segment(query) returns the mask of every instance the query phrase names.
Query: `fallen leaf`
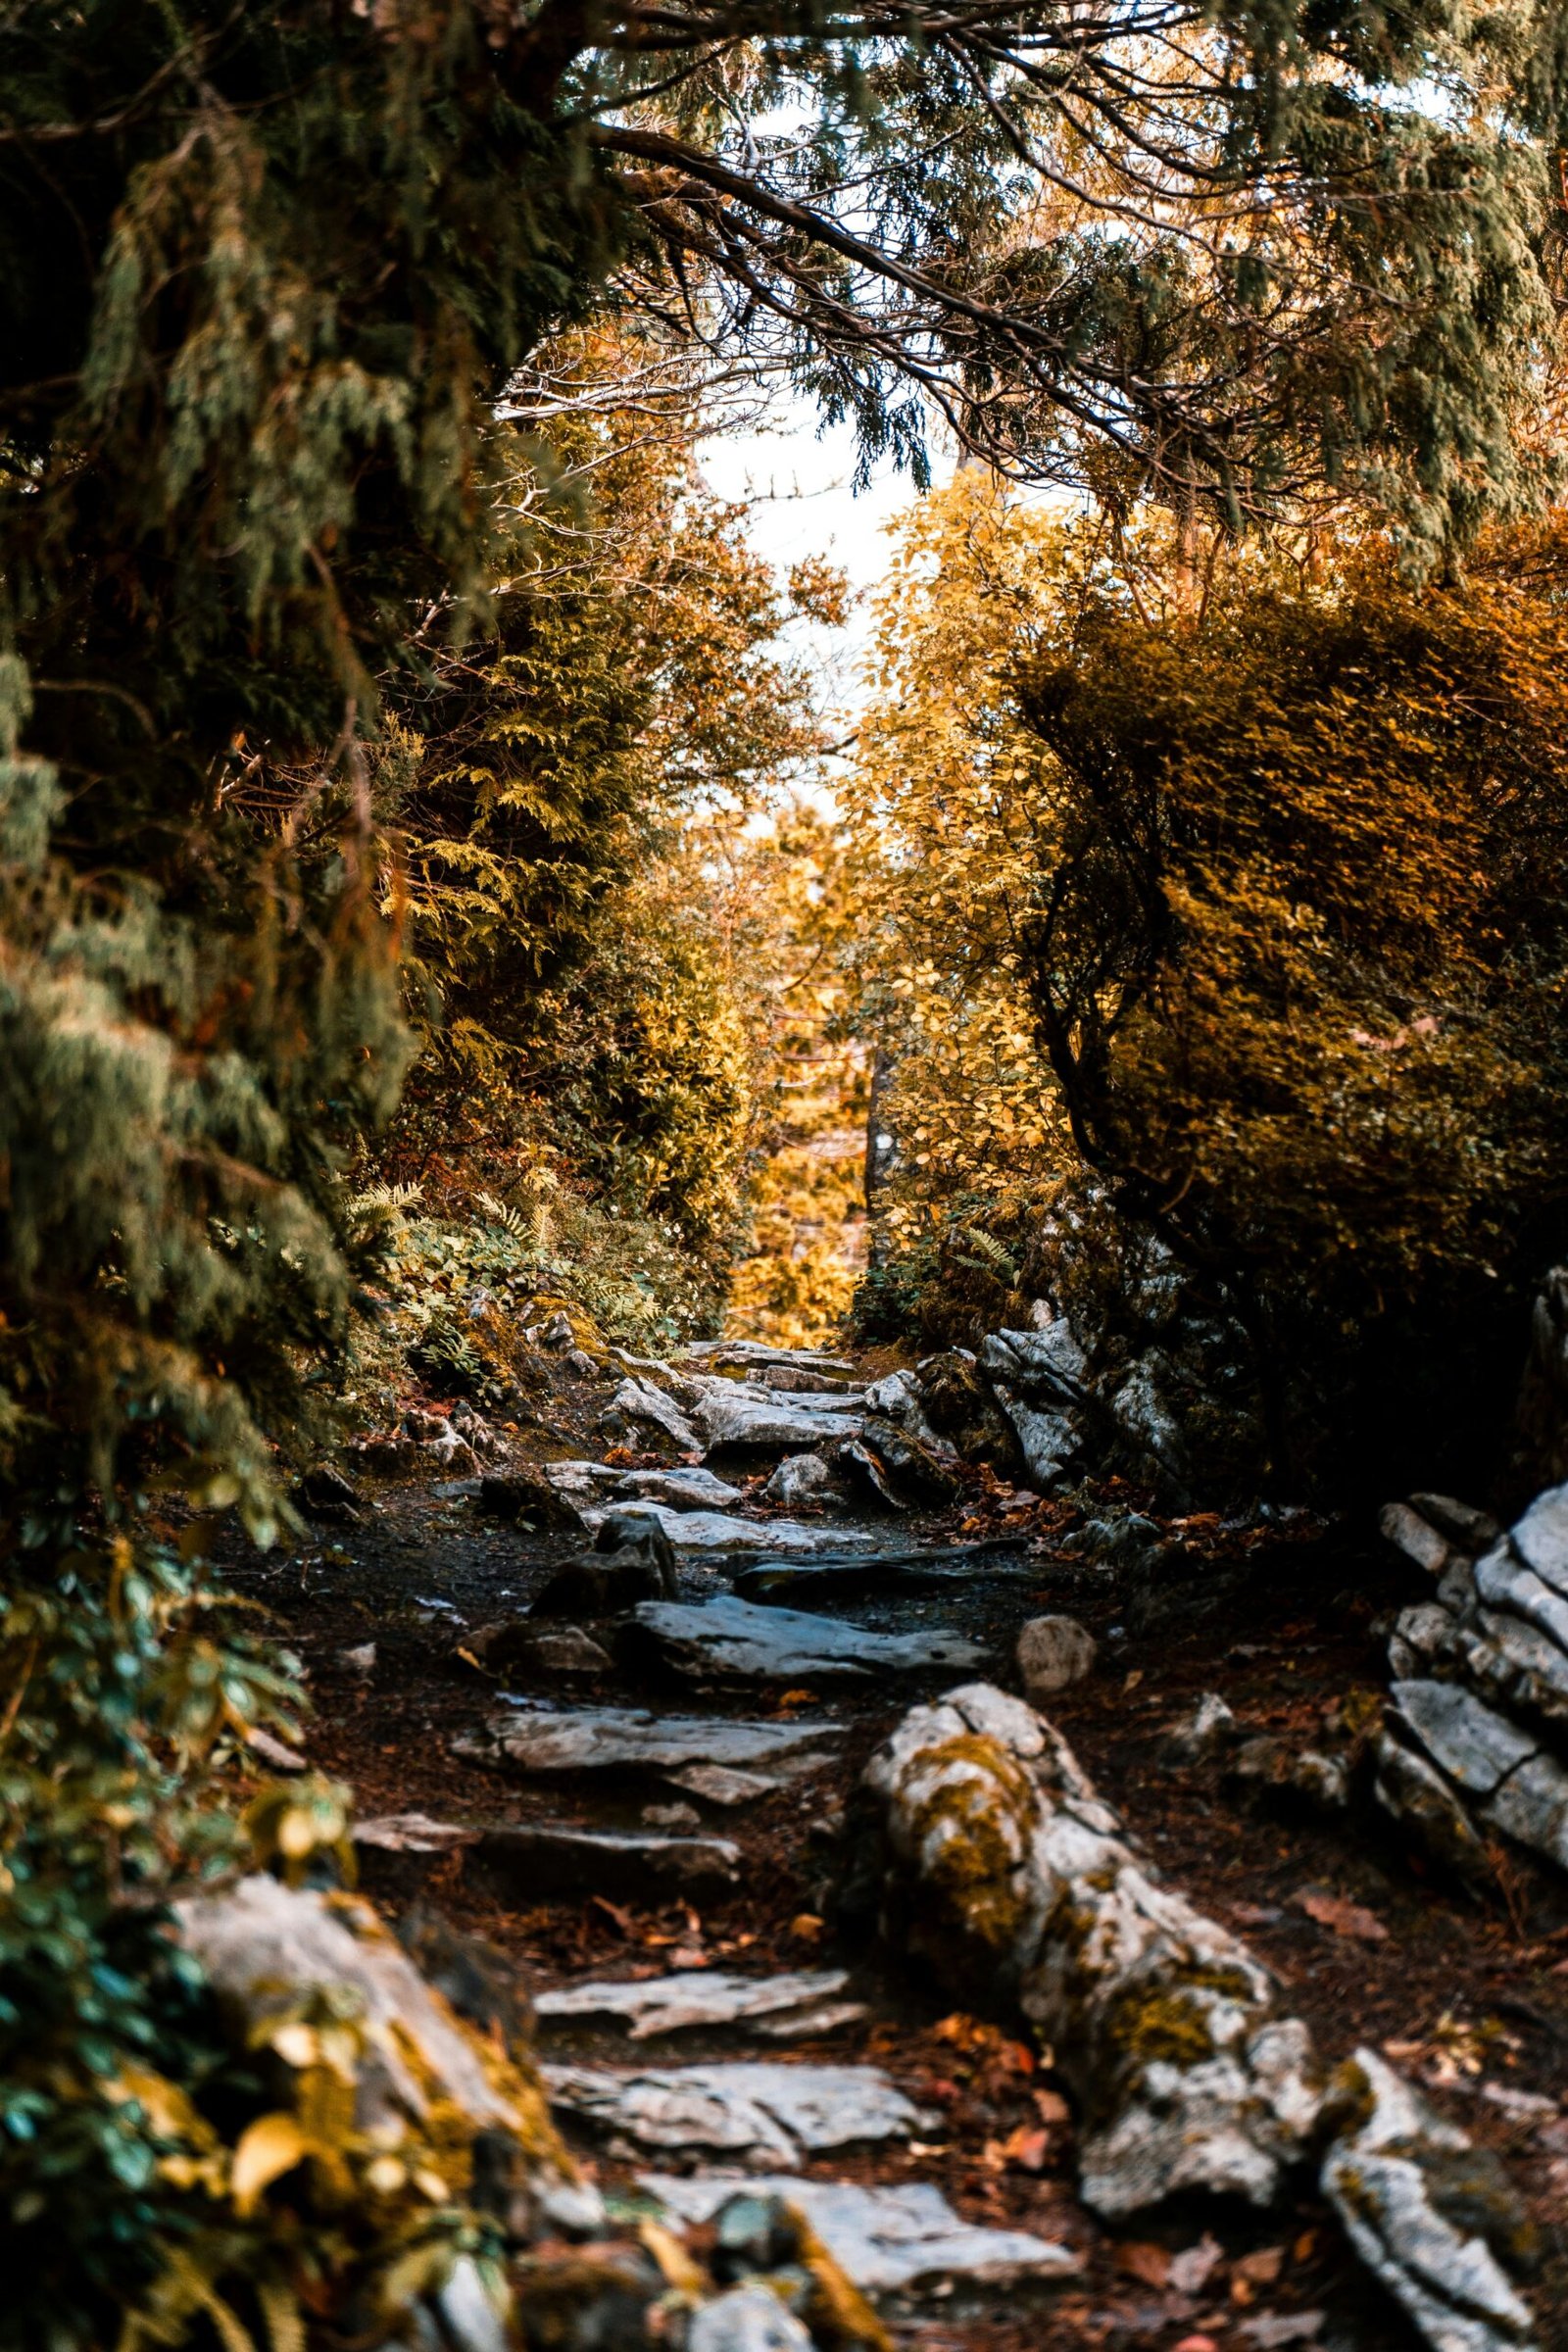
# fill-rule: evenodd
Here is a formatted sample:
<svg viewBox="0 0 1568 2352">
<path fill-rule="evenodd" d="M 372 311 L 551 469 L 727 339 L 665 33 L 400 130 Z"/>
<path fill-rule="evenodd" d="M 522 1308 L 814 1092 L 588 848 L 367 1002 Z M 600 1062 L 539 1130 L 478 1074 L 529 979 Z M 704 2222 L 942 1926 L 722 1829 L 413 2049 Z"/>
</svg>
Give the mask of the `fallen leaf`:
<svg viewBox="0 0 1568 2352">
<path fill-rule="evenodd" d="M 1033 2094 L 1033 2102 L 1042 2122 L 1049 2126 L 1066 2124 L 1070 2119 L 1070 2108 L 1066 2099 L 1056 2091 L 1050 2089 L 1036 2089 Z"/>
<path fill-rule="evenodd" d="M 1218 2352 L 1218 2348 L 1214 2339 L 1206 2334 L 1195 2333 L 1182 2338 L 1174 2348 L 1174 2352 Z"/>
<path fill-rule="evenodd" d="M 247 2128 L 237 2143 L 231 2165 L 230 2189 L 237 2215 L 248 2218 L 265 2188 L 303 2160 L 311 2145 L 295 2117 L 278 2110 L 260 2117 Z"/>
<path fill-rule="evenodd" d="M 793 1918 L 789 1927 L 789 1935 L 797 1940 L 808 1942 L 819 1942 L 824 1933 L 825 1923 L 821 1917 L 808 1913 L 802 1913 Z"/>
<path fill-rule="evenodd" d="M 1044 2169 L 1050 2142 L 1049 2132 L 1042 2127 L 1018 2126 L 1002 2144 L 1002 2154 L 1008 2165 L 1030 2173 L 1037 2173 Z"/>
<path fill-rule="evenodd" d="M 1167 2284 L 1175 2291 L 1182 2294 L 1198 2294 L 1223 2260 L 1223 2249 L 1213 2236 L 1206 2234 L 1195 2245 L 1184 2249 L 1171 2259 Z"/>
<path fill-rule="evenodd" d="M 622 1935 L 629 1939 L 636 1939 L 637 1934 L 636 1925 L 633 1915 L 625 1908 L 617 1905 L 602 1895 L 594 1895 L 589 1899 L 588 1910 L 598 1910 L 606 1914 Z M 644 1940 L 654 1940 L 650 1937 Z"/>
<path fill-rule="evenodd" d="M 1337 1935 L 1368 1942 L 1388 1940 L 1389 1931 L 1371 1911 L 1346 1897 L 1304 1891 L 1292 1896 L 1292 1903 L 1317 1924 Z"/>
<path fill-rule="evenodd" d="M 1254 2287 L 1274 2284 L 1281 2275 L 1285 2261 L 1285 2250 L 1283 2246 L 1274 2246 L 1258 2250 L 1236 2261 L 1233 2266 L 1233 2277 Z"/>
<path fill-rule="evenodd" d="M 1116 2247 L 1114 2257 L 1116 2268 L 1145 2284 L 1156 2288 L 1164 2288 L 1168 2283 L 1172 2258 L 1165 2248 L 1153 2242 L 1132 2241 Z"/>
</svg>

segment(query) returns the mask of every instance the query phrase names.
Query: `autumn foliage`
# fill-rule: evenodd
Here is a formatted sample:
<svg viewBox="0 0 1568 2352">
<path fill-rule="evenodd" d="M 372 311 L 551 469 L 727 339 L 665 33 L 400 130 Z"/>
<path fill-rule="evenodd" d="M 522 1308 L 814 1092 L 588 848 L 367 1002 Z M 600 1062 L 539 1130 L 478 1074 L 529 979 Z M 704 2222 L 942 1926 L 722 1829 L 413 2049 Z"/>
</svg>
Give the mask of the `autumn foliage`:
<svg viewBox="0 0 1568 2352">
<path fill-rule="evenodd" d="M 989 693 L 954 698 L 963 748 L 881 802 L 906 827 L 885 963 L 915 1019 L 902 1226 L 911 1241 L 975 1199 L 1001 1283 L 1112 1280 L 1105 1221 L 1154 1237 L 1203 1311 L 1234 1335 L 1250 1367 L 1264 1457 L 1275 1477 L 1353 1476 L 1350 1441 L 1373 1478 L 1396 1478 L 1391 1446 L 1426 1471 L 1500 1430 L 1529 1290 L 1563 1240 L 1568 1184 L 1568 896 L 1563 883 L 1568 796 L 1568 539 L 1561 526 L 1496 536 L 1452 584 L 1411 587 L 1380 539 L 1363 538 L 1334 564 L 1215 551 L 1206 568 L 1178 561 L 1156 532 L 1132 544 L 1012 514 L 967 486 L 948 502 L 946 544 L 919 593 L 928 646 L 950 601 L 982 653 Z M 921 1152 L 939 1122 L 996 1092 L 1004 1058 L 1015 1075 L 967 1152 L 967 1178 Z M 956 1076 L 934 1108 L 921 1097 L 943 1053 L 976 1067 L 974 1088 Z"/>
</svg>

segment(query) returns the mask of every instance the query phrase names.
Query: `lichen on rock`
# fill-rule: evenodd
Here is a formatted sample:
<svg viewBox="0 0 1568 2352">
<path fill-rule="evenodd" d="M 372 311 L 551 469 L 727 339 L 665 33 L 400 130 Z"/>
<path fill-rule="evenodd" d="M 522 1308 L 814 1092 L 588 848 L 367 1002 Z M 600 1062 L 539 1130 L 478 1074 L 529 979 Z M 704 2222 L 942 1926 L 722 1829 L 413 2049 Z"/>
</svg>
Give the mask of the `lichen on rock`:
<svg viewBox="0 0 1568 2352">
<path fill-rule="evenodd" d="M 969 1685 L 908 1714 L 869 1764 L 864 1785 L 877 1809 L 886 1852 L 886 1924 L 973 2004 L 979 1973 L 992 2005 L 1018 2008 L 1052 2045 L 1083 2111 L 1082 2194 L 1104 2215 L 1129 2214 L 1190 2187 L 1240 2195 L 1260 2206 L 1272 2200 L 1284 2171 L 1302 2155 L 1316 2120 L 1319 2091 L 1309 2039 L 1300 2022 L 1277 2015 L 1269 1974 L 1239 1939 L 1150 1877 L 1060 1736 L 1027 1705 L 987 1685 Z"/>
</svg>

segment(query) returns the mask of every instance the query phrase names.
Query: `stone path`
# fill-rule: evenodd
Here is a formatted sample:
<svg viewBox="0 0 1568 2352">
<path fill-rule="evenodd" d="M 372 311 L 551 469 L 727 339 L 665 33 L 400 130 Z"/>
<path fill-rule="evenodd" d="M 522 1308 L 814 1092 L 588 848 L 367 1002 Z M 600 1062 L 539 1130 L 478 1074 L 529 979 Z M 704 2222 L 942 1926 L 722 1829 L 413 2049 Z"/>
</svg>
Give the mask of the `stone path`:
<svg viewBox="0 0 1568 2352">
<path fill-rule="evenodd" d="M 446 1747 L 454 1770 L 472 1769 L 471 1805 L 368 1819 L 355 1832 L 366 1872 L 456 1868 L 516 1911 L 564 1897 L 614 1905 L 743 1904 L 772 1869 L 767 1826 L 785 1801 L 819 1817 L 832 1869 L 853 1882 L 857 1834 L 882 1838 L 876 1883 L 847 1892 L 883 1936 L 879 1958 L 846 1952 L 853 1965 L 749 1968 L 739 1947 L 716 1966 L 669 1936 L 628 1950 L 622 1974 L 598 1966 L 531 1981 L 544 2083 L 565 2135 L 596 2165 L 615 2227 L 742 2232 L 775 2199 L 803 2218 L 850 2280 L 920 2341 L 956 2309 L 1021 2329 L 1009 2347 L 1121 2340 L 1070 2296 L 1096 2232 L 1194 2189 L 1296 2214 L 1324 2143 L 1323 2069 L 1264 1966 L 1158 1880 L 1060 1740 L 1019 1699 L 1011 1644 L 1035 1577 L 1019 1545 L 921 1544 L 905 1521 L 837 1493 L 822 1516 L 827 1468 L 877 1415 L 927 1443 L 907 1374 L 863 1387 L 843 1358 L 727 1343 L 669 1365 L 625 1357 L 615 1412 L 692 1457 L 660 1470 L 579 1459 L 526 1474 L 579 1530 L 584 1559 L 610 1514 L 640 1513 L 666 1593 L 602 1617 L 457 1627 L 459 1657 L 490 1677 L 481 1717 Z M 897 1962 L 915 1953 L 955 2004 L 952 2027 L 1032 2068 L 1029 2045 L 984 2024 L 1020 1997 L 1078 2111 L 1081 2204 L 1041 2195 L 1027 2229 L 967 2219 L 920 2166 L 947 2149 L 948 2122 L 870 2056 L 901 2017 Z M 1439 2216 L 1407 2145 L 1457 2152 L 1375 2058 L 1359 2053 L 1363 2097 L 1323 2172 L 1323 2196 L 1349 2214 L 1353 2180 L 1377 2181 L 1384 2207 L 1358 2209 L 1351 2241 L 1439 2352 L 1526 2352 L 1532 2325 L 1484 2245 Z M 1221 2252 L 1197 2222 L 1191 2247 L 1144 2252 L 1163 2284 L 1140 2342 L 1202 2352 L 1298 2343 L 1338 2352 L 1396 2352 L 1402 2323 L 1381 2302 L 1373 2333 L 1341 2335 L 1267 2274 L 1218 2307 L 1201 2290 Z M 1454 1690 L 1410 1677 L 1395 1692 L 1424 1745 L 1481 1805 L 1515 1773 L 1533 1742 Z M 1042 1340 L 1013 1334 L 995 1390 L 1034 1468 L 1067 1450 L 1049 1398 L 1069 1373 Z M 823 2342 L 748 2304 L 746 2283 L 701 2315 L 710 2352 Z M 995 2172 L 1033 2165 L 1069 2109 L 1045 2088 L 1007 2141 L 974 2151 Z M 1067 1620 L 1078 1636 L 1046 1661 L 1064 1678 L 1092 1671 L 1096 1645 Z M 862 1723 L 900 1718 L 867 1773 Z M 978 1593 L 1006 1639 L 976 1638 Z M 1400 2229 L 1421 2238 L 1414 2272 L 1397 2243 Z M 759 1515 L 763 1494 L 789 1497 L 784 1517 Z M 534 1811 L 504 1818 L 514 1788 Z"/>
</svg>

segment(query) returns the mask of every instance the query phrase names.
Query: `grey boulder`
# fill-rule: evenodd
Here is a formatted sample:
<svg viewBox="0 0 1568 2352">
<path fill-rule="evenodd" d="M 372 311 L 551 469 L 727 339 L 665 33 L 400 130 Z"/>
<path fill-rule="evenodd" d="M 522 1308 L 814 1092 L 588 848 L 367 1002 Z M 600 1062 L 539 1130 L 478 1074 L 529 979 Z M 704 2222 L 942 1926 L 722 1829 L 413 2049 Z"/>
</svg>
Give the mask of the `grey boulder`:
<svg viewBox="0 0 1568 2352">
<path fill-rule="evenodd" d="M 741 2284 L 693 2310 L 685 2332 L 685 2352 L 813 2352 L 813 2338 L 804 2324 L 772 2290 L 762 2284 Z"/>
</svg>

